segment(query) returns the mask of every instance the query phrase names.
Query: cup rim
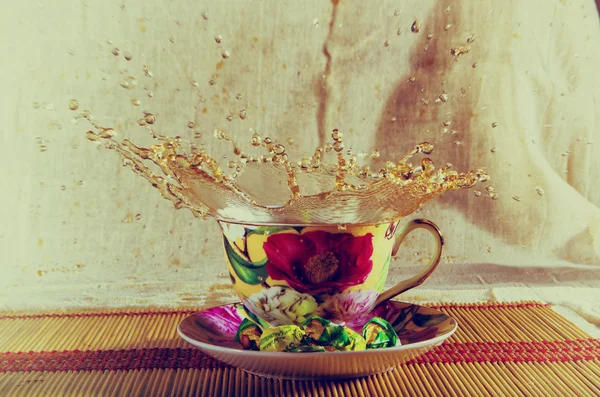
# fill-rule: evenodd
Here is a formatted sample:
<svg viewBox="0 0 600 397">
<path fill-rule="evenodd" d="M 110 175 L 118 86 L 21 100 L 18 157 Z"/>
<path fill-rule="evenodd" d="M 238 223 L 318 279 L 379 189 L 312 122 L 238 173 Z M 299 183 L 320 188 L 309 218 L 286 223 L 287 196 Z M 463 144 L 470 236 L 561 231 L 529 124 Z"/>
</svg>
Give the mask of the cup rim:
<svg viewBox="0 0 600 397">
<path fill-rule="evenodd" d="M 223 223 L 228 224 L 238 225 L 245 226 L 276 226 L 299 227 L 337 227 L 341 225 L 346 226 L 358 227 L 367 226 L 374 226 L 378 225 L 391 224 L 399 221 L 405 217 L 401 217 L 396 219 L 377 222 L 362 222 L 354 223 L 350 222 L 342 223 L 288 223 L 266 222 L 254 222 L 236 221 L 232 221 L 221 219 L 216 219 L 219 224 Z"/>
</svg>

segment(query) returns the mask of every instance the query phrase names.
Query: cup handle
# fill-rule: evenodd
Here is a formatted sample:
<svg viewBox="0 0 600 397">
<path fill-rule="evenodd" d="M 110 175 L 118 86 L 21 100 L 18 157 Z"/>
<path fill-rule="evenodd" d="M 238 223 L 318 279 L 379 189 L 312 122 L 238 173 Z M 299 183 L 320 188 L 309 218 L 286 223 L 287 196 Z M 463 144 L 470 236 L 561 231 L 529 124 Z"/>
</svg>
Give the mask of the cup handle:
<svg viewBox="0 0 600 397">
<path fill-rule="evenodd" d="M 402 242 L 407 235 L 414 230 L 421 228 L 430 232 L 434 238 L 436 244 L 434 254 L 432 260 L 416 275 L 406 280 L 400 282 L 393 287 L 380 294 L 375 302 L 375 306 L 423 283 L 431 274 L 436 268 L 440 261 L 442 253 L 444 241 L 443 237 L 438 227 L 431 221 L 423 219 L 413 219 L 397 231 L 393 248 L 391 255 L 395 256 Z"/>
</svg>

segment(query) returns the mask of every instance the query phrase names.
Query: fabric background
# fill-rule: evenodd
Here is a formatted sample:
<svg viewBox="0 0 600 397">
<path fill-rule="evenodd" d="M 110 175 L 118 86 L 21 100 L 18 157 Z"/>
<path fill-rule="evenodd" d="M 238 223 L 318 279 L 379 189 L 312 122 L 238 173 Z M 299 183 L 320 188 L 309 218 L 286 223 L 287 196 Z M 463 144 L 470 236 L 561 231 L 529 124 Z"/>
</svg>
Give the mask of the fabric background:
<svg viewBox="0 0 600 397">
<path fill-rule="evenodd" d="M 123 167 L 115 153 L 103 150 L 85 139 L 86 123 L 74 123 L 67 103 L 74 97 L 100 121 L 116 128 L 121 136 L 144 143 L 135 123 L 142 109 L 152 109 L 164 134 L 184 134 L 190 120 L 207 132 L 222 126 L 238 139 L 249 140 L 250 128 L 282 140 L 295 139 L 290 149 L 298 154 L 309 151 L 335 127 L 345 132 L 345 141 L 362 150 L 380 149 L 382 161 L 397 158 L 425 139 L 437 143 L 432 158 L 439 167 L 448 162 L 461 171 L 480 167 L 487 170 L 499 199 L 491 201 L 482 184 L 482 197 L 476 197 L 473 190 L 448 193 L 431 202 L 414 215 L 436 221 L 446 236 L 444 260 L 423 291 L 458 300 L 461 291 L 475 289 L 479 298 L 494 299 L 494 288 L 511 288 L 514 300 L 534 288 L 566 287 L 560 293 L 575 299 L 569 288 L 593 288 L 600 285 L 600 172 L 599 27 L 597 10 L 592 0 L 416 1 L 366 3 L 352 0 L 340 0 L 333 19 L 333 4 L 326 1 L 171 1 L 90 2 L 62 0 L 50 3 L 4 2 L 0 16 L 0 80 L 2 195 L 0 239 L 3 288 L 0 297 L 1 309 L 107 306 L 202 304 L 232 299 L 216 222 L 196 220 L 186 211 L 175 211 L 150 185 Z M 425 234 L 415 233 L 402 247 L 391 272 L 390 283 L 404 278 L 428 257 Z M 449 51 L 475 34 L 471 51 L 454 61 Z M 125 75 L 142 76 L 136 90 L 124 90 L 118 83 Z M 149 65 L 156 78 L 143 80 L 142 65 Z M 582 312 L 595 313 L 594 299 L 590 300 Z M 421 23 L 420 33 L 410 32 L 415 19 Z M 431 299 L 417 291 L 406 298 Z M 434 102 L 446 90 L 448 102 Z M 248 112 L 245 120 L 237 116 L 242 108 Z M 447 120 L 452 121 L 448 133 L 442 131 Z M 136 98 L 143 104 L 139 108 L 129 103 Z M 127 51 L 134 56 L 129 62 L 122 55 Z M 218 73 L 216 85 L 207 84 Z M 110 53 L 117 46 L 120 56 Z"/>
</svg>

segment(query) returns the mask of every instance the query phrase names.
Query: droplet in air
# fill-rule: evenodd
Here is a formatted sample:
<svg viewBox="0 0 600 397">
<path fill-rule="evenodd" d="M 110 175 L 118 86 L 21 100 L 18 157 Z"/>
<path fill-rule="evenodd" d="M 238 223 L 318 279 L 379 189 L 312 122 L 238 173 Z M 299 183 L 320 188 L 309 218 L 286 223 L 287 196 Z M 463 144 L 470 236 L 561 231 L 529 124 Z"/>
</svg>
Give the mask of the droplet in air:
<svg viewBox="0 0 600 397">
<path fill-rule="evenodd" d="M 476 190 L 475 189 L 474 194 L 476 197 L 481 197 L 482 193 L 481 191 Z"/>
<path fill-rule="evenodd" d="M 386 47 L 389 47 L 390 44 L 388 40 L 387 39 L 384 43 L 385 48 Z"/>
<path fill-rule="evenodd" d="M 119 49 L 117 48 L 113 48 L 112 51 L 111 51 L 114 56 L 118 56 L 119 54 Z"/>
<path fill-rule="evenodd" d="M 519 196 L 515 195 L 514 196 L 513 194 L 512 199 L 518 202 L 522 201 L 521 200 L 521 198 Z"/>
<path fill-rule="evenodd" d="M 491 148 L 490 151 L 491 153 L 495 153 L 496 152 L 496 148 Z"/>
<path fill-rule="evenodd" d="M 99 141 L 100 139 L 100 138 L 97 134 L 90 130 L 91 131 L 86 132 L 86 138 L 91 141 Z"/>
<path fill-rule="evenodd" d="M 294 140 L 290 137 L 289 139 L 288 137 L 286 141 L 289 146 L 290 144 L 290 146 L 294 144 Z"/>
<path fill-rule="evenodd" d="M 447 24 L 444 28 L 445 31 L 448 31 L 452 26 L 452 24 Z"/>
<path fill-rule="evenodd" d="M 126 52 L 124 53 L 124 57 L 127 61 L 131 61 L 133 58 L 132 54 L 130 52 Z"/>
<path fill-rule="evenodd" d="M 241 100 L 242 99 L 242 95 L 238 93 L 236 96 L 236 98 L 237 100 Z"/>
<path fill-rule="evenodd" d="M 156 120 L 154 115 L 150 113 L 147 113 L 144 118 L 144 119 L 147 124 L 154 124 Z"/>
<path fill-rule="evenodd" d="M 148 65 L 144 65 L 143 67 L 143 71 L 146 77 L 153 77 L 153 73 L 150 70 Z"/>
<path fill-rule="evenodd" d="M 79 186 L 83 186 L 85 182 L 82 180 L 81 180 L 77 182 L 78 187 Z"/>
<path fill-rule="evenodd" d="M 443 102 L 447 102 L 447 101 L 449 98 L 448 94 L 444 92 L 445 93 L 440 94 L 439 99 Z"/>
<path fill-rule="evenodd" d="M 221 55 L 223 59 L 228 59 L 230 56 L 230 52 L 226 50 L 222 52 Z"/>
<path fill-rule="evenodd" d="M 139 106 L 141 105 L 140 101 L 136 99 L 132 99 L 131 102 L 131 104 L 135 106 Z"/>
<path fill-rule="evenodd" d="M 216 43 L 220 44 L 222 41 L 222 36 L 220 35 L 216 35 L 214 38 Z"/>
<path fill-rule="evenodd" d="M 99 135 L 102 138 L 110 138 L 117 134 L 116 133 L 113 128 L 104 128 L 100 130 Z"/>
<path fill-rule="evenodd" d="M 333 144 L 333 148 L 336 152 L 340 152 L 343 151 L 344 147 L 344 145 L 342 141 L 337 141 Z"/>
<path fill-rule="evenodd" d="M 141 220 L 142 216 L 139 212 L 138 214 L 135 215 L 135 219 L 137 220 Z"/>
<path fill-rule="evenodd" d="M 371 154 L 371 158 L 376 159 L 380 157 L 380 152 L 378 150 L 374 149 L 375 150 L 372 150 Z"/>
<path fill-rule="evenodd" d="M 227 121 L 231 121 L 233 120 L 233 116 L 230 114 L 231 115 L 227 115 L 226 118 Z"/>
<path fill-rule="evenodd" d="M 478 63 L 476 62 L 472 64 L 472 68 L 476 68 L 478 65 Z"/>
<path fill-rule="evenodd" d="M 472 34 L 474 35 L 469 36 L 467 39 L 467 43 L 473 43 L 475 41 L 476 35 Z"/>
<path fill-rule="evenodd" d="M 498 200 L 499 198 L 499 194 L 494 192 L 495 193 L 493 193 L 489 196 L 494 200 Z"/>
<path fill-rule="evenodd" d="M 245 118 L 246 120 L 247 114 L 247 113 L 245 109 L 242 109 L 239 114 L 240 119 L 244 120 Z"/>
<path fill-rule="evenodd" d="M 252 135 L 251 142 L 252 146 L 260 146 L 261 142 L 261 138 L 259 134 L 256 132 L 255 131 Z"/>
<path fill-rule="evenodd" d="M 203 12 L 201 15 L 204 20 L 208 20 L 209 17 L 207 12 Z"/>
<path fill-rule="evenodd" d="M 48 146 L 43 145 L 39 146 L 39 148 L 40 152 L 44 152 L 47 151 L 48 148 L 46 147 Z"/>
<path fill-rule="evenodd" d="M 498 125 L 498 123 L 496 122 L 494 122 L 491 124 L 492 128 L 496 128 Z"/>
<path fill-rule="evenodd" d="M 536 192 L 539 196 L 543 196 L 545 192 L 543 188 L 539 186 L 536 187 Z"/>
<path fill-rule="evenodd" d="M 69 109 L 74 111 L 78 109 L 79 107 L 79 102 L 75 99 L 71 99 L 69 102 Z"/>
<path fill-rule="evenodd" d="M 408 80 L 408 82 L 414 82 L 416 81 L 416 77 L 410 77 Z"/>
<path fill-rule="evenodd" d="M 187 127 L 191 129 L 193 129 L 195 127 L 195 123 L 193 121 L 189 121 L 191 122 L 188 122 Z"/>
<path fill-rule="evenodd" d="M 413 33 L 417 33 L 420 32 L 421 23 L 416 20 L 412 23 L 411 30 Z"/>
<path fill-rule="evenodd" d="M 286 149 L 285 148 L 283 145 L 279 144 L 275 144 L 273 147 L 273 151 L 278 155 L 280 155 L 284 154 Z"/>
<path fill-rule="evenodd" d="M 217 84 L 217 80 L 213 78 L 209 80 L 209 85 L 215 85 Z"/>
<path fill-rule="evenodd" d="M 60 188 L 61 191 L 65 191 L 66 190 L 66 186 L 64 185 L 63 184 Z"/>
<path fill-rule="evenodd" d="M 142 118 L 143 119 L 138 119 L 137 122 L 138 125 L 141 126 L 145 126 L 147 125 L 146 121 Z"/>
<path fill-rule="evenodd" d="M 333 140 L 337 141 L 341 141 L 342 137 L 343 137 L 343 133 L 338 130 L 339 129 L 333 129 L 331 137 L 332 135 Z"/>
<path fill-rule="evenodd" d="M 170 38 L 169 36 L 169 40 L 171 43 L 175 43 L 175 38 L 171 36 Z"/>
<path fill-rule="evenodd" d="M 129 89 L 133 89 L 137 87 L 137 80 L 136 78 L 132 76 L 128 76 L 120 82 L 120 85 L 124 88 Z"/>
</svg>

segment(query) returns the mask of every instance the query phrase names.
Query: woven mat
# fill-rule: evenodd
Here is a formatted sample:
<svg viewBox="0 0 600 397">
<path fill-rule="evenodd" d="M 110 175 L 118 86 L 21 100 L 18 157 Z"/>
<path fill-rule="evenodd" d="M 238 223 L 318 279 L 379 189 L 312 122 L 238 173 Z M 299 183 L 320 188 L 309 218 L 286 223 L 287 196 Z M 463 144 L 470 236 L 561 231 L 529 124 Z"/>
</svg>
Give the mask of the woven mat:
<svg viewBox="0 0 600 397">
<path fill-rule="evenodd" d="M 165 395 L 198 396 L 224 395 L 255 396 L 293 395 L 298 396 L 353 396 L 374 395 L 447 396 L 458 395 L 483 396 L 600 395 L 600 341 L 592 338 L 552 310 L 550 306 L 534 302 L 496 304 L 444 305 L 434 306 L 454 317 L 459 322 L 459 330 L 444 344 L 426 354 L 383 375 L 345 381 L 317 382 L 272 380 L 250 375 L 212 359 L 186 344 L 176 334 L 176 325 L 194 310 L 92 311 L 73 313 L 0 313 L 0 396 L 161 396 Z"/>
</svg>

